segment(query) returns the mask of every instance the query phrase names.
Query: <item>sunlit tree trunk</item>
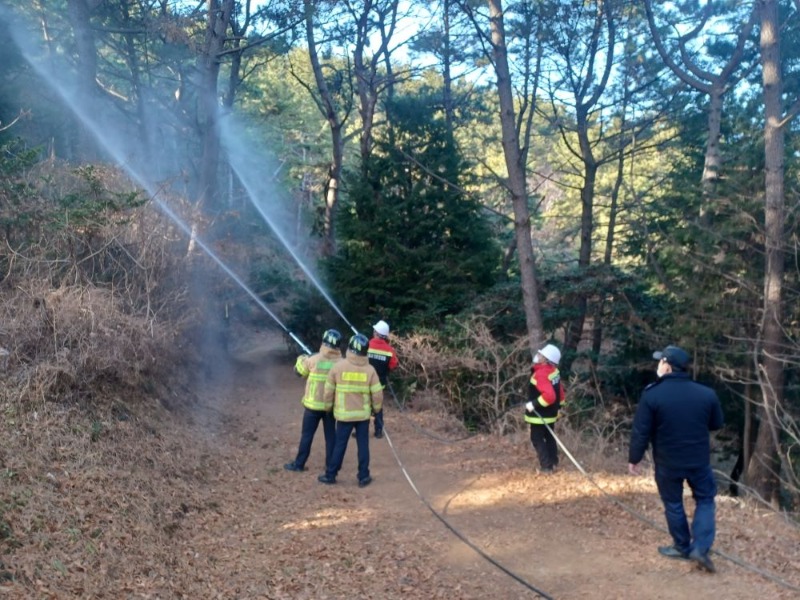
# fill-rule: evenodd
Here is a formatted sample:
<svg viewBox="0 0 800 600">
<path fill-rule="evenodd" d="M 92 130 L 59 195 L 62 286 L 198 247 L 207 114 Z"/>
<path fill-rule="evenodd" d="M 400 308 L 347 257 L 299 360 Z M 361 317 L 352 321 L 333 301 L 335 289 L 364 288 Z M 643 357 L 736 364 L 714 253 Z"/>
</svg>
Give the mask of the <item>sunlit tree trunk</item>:
<svg viewBox="0 0 800 600">
<path fill-rule="evenodd" d="M 251 25 L 252 17 L 252 0 L 239 0 L 239 12 L 232 16 L 230 23 L 232 34 L 230 56 L 231 63 L 228 77 L 227 88 L 222 102 L 225 112 L 230 112 L 235 102 L 237 92 L 242 82 L 242 59 L 247 45 L 243 45 Z"/>
<path fill-rule="evenodd" d="M 361 119 L 360 144 L 361 166 L 365 176 L 368 166 L 373 144 L 373 131 L 375 115 L 380 92 L 387 84 L 387 78 L 391 71 L 384 74 L 380 73 L 378 68 L 381 63 L 390 64 L 389 44 L 395 29 L 398 4 L 398 0 L 378 1 L 367 0 L 356 7 L 356 3 L 347 2 L 347 7 L 356 26 L 355 48 L 353 56 L 354 72 L 359 102 L 359 112 Z M 380 45 L 367 55 L 365 51 L 369 46 L 373 34 L 380 32 Z"/>
<path fill-rule="evenodd" d="M 715 7 L 714 3 L 706 3 L 698 16 L 698 26 L 678 36 L 676 42 L 679 52 L 666 47 L 655 18 L 652 0 L 645 0 L 644 4 L 650 29 L 655 46 L 665 63 L 680 80 L 709 97 L 707 121 L 707 135 L 703 169 L 701 181 L 703 200 L 700 211 L 701 222 L 708 227 L 711 223 L 710 215 L 714 201 L 716 185 L 721 178 L 722 158 L 720 149 L 721 127 L 724 95 L 738 79 L 734 74 L 741 65 L 744 52 L 757 18 L 757 11 L 755 5 L 745 23 L 737 33 L 736 43 L 728 59 L 717 73 L 709 71 L 704 61 L 688 50 L 688 44 L 703 34 L 704 26 Z"/>
<path fill-rule="evenodd" d="M 577 119 L 577 131 L 584 171 L 583 176 L 583 182 L 580 193 L 581 201 L 580 239 L 578 262 L 578 269 L 579 277 L 586 274 L 591 265 L 594 225 L 594 198 L 598 164 L 593 154 L 588 129 L 588 117 L 587 110 L 583 107 L 579 107 Z M 564 345 L 564 349 L 571 352 L 565 357 L 564 368 L 568 369 L 571 361 L 569 357 L 578 347 L 582 339 L 588 304 L 587 292 L 579 291 L 574 297 L 572 304 L 572 310 L 576 313 L 574 318 L 567 324 Z"/>
<path fill-rule="evenodd" d="M 532 357 L 544 341 L 544 335 L 538 291 L 538 284 L 531 240 L 531 228 L 526 179 L 525 156 L 520 146 L 519 135 L 516 125 L 516 113 L 507 53 L 505 28 L 503 18 L 502 0 L 488 0 L 492 48 L 492 52 L 497 80 L 502 134 L 502 143 L 506 167 L 508 172 L 508 186 L 511 196 L 514 213 L 514 224 L 516 244 L 520 271 L 522 295 Z"/>
<path fill-rule="evenodd" d="M 341 181 L 344 151 L 344 140 L 342 132 L 346 117 L 341 117 L 337 112 L 332 93 L 325 78 L 319 58 L 314 28 L 314 19 L 315 5 L 312 0 L 304 0 L 306 36 L 310 60 L 319 96 L 317 104 L 329 125 L 332 145 L 332 152 L 326 185 L 325 200 L 325 207 L 323 219 L 323 254 L 330 255 L 335 252 L 335 225 L 334 214 L 339 201 L 339 189 Z"/>
<path fill-rule="evenodd" d="M 762 403 L 759 409 L 760 425 L 753 453 L 747 472 L 747 481 L 762 497 L 777 505 L 779 489 L 779 429 L 777 418 L 783 401 L 784 381 L 782 310 L 782 289 L 784 273 L 783 239 L 784 217 L 784 138 L 782 127 L 782 82 L 777 0 L 761 0 L 759 4 L 761 21 L 760 40 L 765 116 L 765 220 L 764 224 L 765 244 L 764 306 L 761 336 L 762 344 L 758 365 L 762 396 Z"/>
<path fill-rule="evenodd" d="M 564 48 L 562 59 L 568 68 L 575 105 L 575 131 L 579 146 L 577 151 L 572 150 L 580 159 L 583 169 L 583 180 L 580 194 L 581 202 L 580 240 L 578 260 L 578 278 L 587 276 L 592 265 L 596 182 L 599 164 L 592 149 L 598 142 L 591 139 L 592 115 L 607 87 L 615 55 L 616 31 L 615 17 L 608 3 L 599 1 L 594 5 L 585 40 L 574 40 Z M 570 299 L 574 316 L 566 326 L 564 345 L 565 355 L 561 365 L 564 370 L 569 370 L 572 359 L 582 340 L 587 313 L 589 292 L 580 286 Z M 582 52 L 575 53 L 569 46 L 582 47 Z"/>
</svg>

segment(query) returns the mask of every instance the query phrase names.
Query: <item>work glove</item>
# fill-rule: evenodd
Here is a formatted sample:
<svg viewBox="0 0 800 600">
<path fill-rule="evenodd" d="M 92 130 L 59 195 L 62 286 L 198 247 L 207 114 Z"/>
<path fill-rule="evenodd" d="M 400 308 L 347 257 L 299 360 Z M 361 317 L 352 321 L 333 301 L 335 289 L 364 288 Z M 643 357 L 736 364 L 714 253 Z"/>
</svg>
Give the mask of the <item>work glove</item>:
<svg viewBox="0 0 800 600">
<path fill-rule="evenodd" d="M 526 411 L 530 412 L 534 412 L 534 405 L 532 401 L 530 401 L 526 403 L 525 406 Z"/>
</svg>

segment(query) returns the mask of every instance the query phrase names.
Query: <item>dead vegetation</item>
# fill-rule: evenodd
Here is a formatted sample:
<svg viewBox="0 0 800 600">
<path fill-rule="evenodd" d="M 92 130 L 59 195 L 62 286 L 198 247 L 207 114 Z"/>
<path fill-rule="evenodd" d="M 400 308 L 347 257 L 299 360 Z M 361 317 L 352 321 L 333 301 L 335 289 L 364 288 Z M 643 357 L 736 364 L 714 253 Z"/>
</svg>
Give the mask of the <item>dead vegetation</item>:
<svg viewBox="0 0 800 600">
<path fill-rule="evenodd" d="M 527 380 L 530 375 L 530 354 L 526 339 L 519 339 L 512 343 L 499 343 L 492 335 L 485 318 L 477 317 L 470 320 L 459 321 L 451 324 L 451 335 L 418 333 L 406 338 L 393 340 L 404 359 L 401 363 L 401 374 L 412 383 L 405 393 L 410 394 L 423 390 L 433 392 L 443 403 L 447 411 L 458 416 L 472 427 L 493 430 L 502 433 L 508 430 L 514 417 L 508 413 L 509 408 L 519 404 L 525 397 Z"/>
<path fill-rule="evenodd" d="M 492 594 L 494 580 L 478 577 L 463 588 L 458 574 L 437 561 L 450 543 L 435 537 L 441 528 L 432 520 L 420 536 L 420 513 L 396 502 L 397 489 L 365 506 L 355 506 L 346 489 L 322 500 L 300 479 L 283 480 L 280 465 L 296 444 L 295 430 L 287 434 L 285 422 L 246 412 L 233 421 L 210 404 L 218 390 L 205 390 L 205 402 L 195 403 L 195 388 L 204 388 L 202 375 L 193 383 L 182 380 L 196 358 L 197 332 L 209 328 L 202 303 L 191 292 L 190 274 L 204 266 L 186 256 L 186 241 L 153 206 L 107 201 L 109 197 L 134 199 L 128 183 L 115 171 L 52 173 L 53 190 L 30 172 L 25 173 L 23 206 L 14 214 L 28 215 L 8 237 L 0 261 L 0 345 L 7 351 L 0 356 L 0 592 L 32 598 L 118 598 L 349 597 L 352 582 L 366 574 L 375 596 L 481 598 Z M 530 361 L 526 343 L 497 344 L 483 320 L 459 323 L 447 347 L 434 335 L 395 340 L 402 357 L 403 377 L 414 383 L 400 391 L 405 400 L 413 399 L 407 426 L 395 421 L 393 430 L 408 437 L 425 428 L 443 438 L 462 439 L 471 434 L 453 414 L 501 435 L 472 435 L 463 446 L 429 447 L 417 442 L 418 470 L 435 454 L 456 473 L 509 480 L 496 493 L 517 495 L 518 506 L 538 509 L 579 484 L 550 489 L 534 484 L 525 473 L 531 460 L 527 431 L 514 407 L 525 387 Z M 618 421 L 611 415 L 592 429 L 562 421 L 556 429 L 586 469 L 601 472 L 620 457 Z M 255 406 L 267 395 L 283 392 L 255 378 L 238 386 L 227 407 L 241 407 L 243 392 Z M 578 505 L 571 521 L 597 528 L 596 507 Z M 775 539 L 761 554 L 784 556 L 786 570 L 797 564 L 796 552 L 777 552 Z M 604 512 L 601 526 L 613 533 L 626 527 Z M 361 557 L 352 564 L 336 562 L 344 547 Z M 512 519 L 516 531 L 524 516 L 507 517 L 511 504 L 493 517 Z M 392 513 L 377 519 L 380 537 L 373 540 L 375 511 Z M 75 196 L 67 209 L 56 201 L 63 196 Z M 746 550 L 765 542 L 747 536 Z M 494 525 L 474 535 L 493 537 Z M 247 367 L 262 374 L 260 359 Z M 746 539 L 737 529 L 726 540 Z M 570 509 L 566 502 L 558 508 L 562 519 Z M 616 590 L 614 581 L 605 583 L 605 591 Z M 168 411 L 191 404 L 192 411 Z M 660 508 L 649 498 L 651 513 Z M 602 544 L 614 544 L 609 532 Z"/>
<path fill-rule="evenodd" d="M 186 301 L 190 271 L 187 267 L 186 244 L 172 224 L 142 198 L 118 170 L 100 167 L 73 168 L 51 163 L 45 167 L 17 165 L 12 173 L 5 173 L 0 190 L 0 220 L 6 233 L 0 258 L 0 416 L 4 441 L 0 459 L 0 581 L 14 579 L 48 597 L 58 591 L 37 584 L 44 572 L 72 570 L 115 577 L 133 569 L 121 549 L 132 536 L 144 535 L 155 541 L 151 550 L 180 523 L 181 506 L 197 506 L 190 488 L 208 462 L 196 456 L 189 468 L 185 463 L 192 451 L 185 448 L 165 406 L 192 400 L 187 389 L 178 397 L 169 387 L 180 385 L 178 365 L 196 360 L 186 339 L 201 312 Z M 168 561 L 170 556 L 151 551 L 142 561 Z"/>
<path fill-rule="evenodd" d="M 6 226 L 5 252 L 0 257 L 3 278 L 0 282 L 0 345 L 8 351 L 4 363 L 2 400 L 22 404 L 102 396 L 101 390 L 142 390 L 155 380 L 163 380 L 164 370 L 186 355 L 177 351 L 191 325 L 199 320 L 199 310 L 187 301 L 190 274 L 186 268 L 186 241 L 177 233 L 175 225 L 142 199 L 140 194 L 117 170 L 99 167 L 72 168 L 50 163 L 44 172 L 37 167 L 19 172 L 10 188 L 17 191 L 4 205 L 11 208 L 0 215 Z"/>
</svg>

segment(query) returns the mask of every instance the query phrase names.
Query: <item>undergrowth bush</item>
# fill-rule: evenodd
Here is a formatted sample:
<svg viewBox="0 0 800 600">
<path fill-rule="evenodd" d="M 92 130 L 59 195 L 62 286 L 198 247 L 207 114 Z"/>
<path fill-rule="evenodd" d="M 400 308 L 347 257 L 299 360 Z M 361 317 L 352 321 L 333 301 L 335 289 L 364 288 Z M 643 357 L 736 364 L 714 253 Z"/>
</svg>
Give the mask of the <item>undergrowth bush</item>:
<svg viewBox="0 0 800 600">
<path fill-rule="evenodd" d="M 169 361 L 168 351 L 171 331 L 160 324 L 156 326 L 142 314 L 129 314 L 111 290 L 83 285 L 52 288 L 44 281 L 29 280 L 22 286 L 3 293 L 2 318 L 6 348 L 10 355 L 6 365 L 4 390 L 24 403 L 38 400 L 67 399 L 73 395 L 85 394 L 105 386 L 138 387 L 159 368 L 159 363 Z"/>
<path fill-rule="evenodd" d="M 407 400 L 423 397 L 426 407 L 442 410 L 459 418 L 471 430 L 516 435 L 527 441 L 527 426 L 522 417 L 531 365 L 528 339 L 524 335 L 513 340 L 499 341 L 492 331 L 488 317 L 474 316 L 469 318 L 452 320 L 441 330 L 416 333 L 408 337 L 392 339 L 400 355 L 400 393 Z M 592 400 L 594 391 L 576 376 L 566 383 L 567 399 L 557 426 L 557 433 L 569 448 L 576 449 L 582 460 L 599 467 L 626 445 L 632 416 L 626 407 L 618 403 L 597 406 Z"/>
<path fill-rule="evenodd" d="M 200 317 L 187 299 L 187 282 L 192 269 L 204 266 L 187 261 L 186 241 L 174 225 L 141 197 L 136 188 L 117 169 L 101 166 L 75 168 L 54 162 L 33 165 L 16 155 L 12 162 L 7 151 L 0 159 L 0 221 L 8 233 L 0 261 L 0 347 L 4 348 L 0 392 L 4 401 L 30 402 L 98 397 L 101 389 L 148 390 L 154 381 L 166 377 L 172 365 L 187 357 L 182 339 Z"/>
<path fill-rule="evenodd" d="M 503 418 L 509 408 L 522 402 L 525 397 L 527 381 L 530 376 L 530 352 L 525 337 L 512 342 L 499 342 L 493 337 L 486 318 L 476 316 L 462 320 L 452 319 L 442 330 L 417 332 L 408 337 L 393 340 L 402 359 L 401 370 L 406 394 L 422 389 L 435 391 L 445 404 L 447 410 L 462 419 L 468 428 L 481 430 L 504 429 L 507 423 Z"/>
</svg>

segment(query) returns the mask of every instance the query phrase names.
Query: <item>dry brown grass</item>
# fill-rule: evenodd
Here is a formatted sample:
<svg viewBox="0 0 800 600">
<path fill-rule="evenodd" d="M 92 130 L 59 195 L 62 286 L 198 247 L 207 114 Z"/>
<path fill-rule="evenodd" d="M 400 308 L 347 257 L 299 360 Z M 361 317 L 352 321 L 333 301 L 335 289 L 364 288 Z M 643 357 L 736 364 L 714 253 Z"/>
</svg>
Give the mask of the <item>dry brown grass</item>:
<svg viewBox="0 0 800 600">
<path fill-rule="evenodd" d="M 502 343 L 494 339 L 484 319 L 459 322 L 461 332 L 456 343 L 437 334 L 414 335 L 408 338 L 392 340 L 402 357 L 401 374 L 413 382 L 410 388 L 414 409 L 426 411 L 425 421 L 438 422 L 443 415 L 454 415 L 458 418 L 479 416 L 482 424 L 480 428 L 511 439 L 515 445 L 528 446 L 529 427 L 524 421 L 521 403 L 526 399 L 528 379 L 530 375 L 530 360 L 527 337 L 521 337 L 513 343 Z M 556 428 L 556 434 L 581 465 L 590 470 L 605 470 L 610 465 L 623 461 L 631 417 L 628 411 L 611 409 L 593 410 L 590 415 L 581 411 L 575 399 L 587 391 L 571 386 L 567 383 L 567 401 Z"/>
<path fill-rule="evenodd" d="M 164 565 L 173 560 L 163 543 L 179 528 L 185 510 L 202 507 L 195 488 L 214 461 L 165 407 L 193 401 L 191 391 L 177 379 L 185 375 L 179 365 L 195 360 L 194 349 L 186 340 L 203 313 L 187 292 L 193 272 L 205 268 L 202 260 L 186 256 L 187 241 L 177 227 L 152 206 L 135 202 L 130 181 L 113 168 L 72 169 L 64 165 L 50 164 L 23 172 L 9 189 L 25 190 L 0 215 L 6 221 L 18 220 L 18 227 L 8 229 L 0 259 L 0 404 L 0 434 L 4 440 L 0 454 L 0 582 L 12 578 L 45 597 L 61 597 L 59 590 L 39 581 L 67 571 L 86 573 L 84 589 L 74 591 L 85 597 L 99 597 L 117 576 L 133 581 L 144 565 Z M 192 208 L 178 202 L 176 211 L 189 214 Z M 147 538 L 148 544 L 130 544 L 137 537 Z M 169 386 L 183 386 L 178 397 Z M 68 195 L 75 201 L 60 202 Z"/>
<path fill-rule="evenodd" d="M 163 369 L 177 359 L 175 346 L 197 315 L 187 303 L 186 240 L 181 239 L 172 223 L 151 206 L 141 204 L 128 180 L 118 170 L 101 166 L 74 169 L 51 162 L 19 174 L 15 189 L 26 190 L 14 201 L 13 214 L 6 211 L 3 218 L 20 223 L 5 241 L 5 251 L 0 257 L 3 274 L 0 286 L 0 345 L 6 349 L 0 399 L 23 404 L 91 397 L 102 389 L 139 389 L 163 375 Z"/>
<path fill-rule="evenodd" d="M 72 392 L 84 393 L 101 387 L 105 383 L 134 388 L 141 385 L 150 372 L 157 369 L 158 361 L 164 359 L 169 347 L 170 330 L 165 327 L 154 327 L 146 317 L 125 312 L 111 290 L 85 286 L 63 286 L 54 290 L 45 282 L 28 280 L 26 284 L 6 293 L 0 315 L 5 326 L 9 359 L 6 366 L 4 393 L 23 403 L 65 399 Z"/>
<path fill-rule="evenodd" d="M 505 410 L 525 397 L 527 379 L 530 375 L 530 356 L 526 339 L 519 339 L 512 343 L 501 343 L 494 339 L 485 319 L 476 318 L 456 323 L 460 331 L 457 340 L 436 334 L 419 334 L 392 340 L 402 358 L 401 375 L 413 382 L 410 391 L 425 390 L 433 392 L 447 411 L 486 427 L 504 432 L 508 424 Z"/>
<path fill-rule="evenodd" d="M 120 580 L 130 586 L 143 572 L 174 563 L 168 540 L 182 527 L 185 512 L 209 509 L 198 490 L 209 470 L 215 470 L 214 458 L 192 435 L 183 422 L 157 403 L 121 394 L 87 406 L 49 402 L 24 411 L 20 405 L 2 403 L 5 453 L 0 458 L 0 579 L 11 578 L 32 597 L 113 597 L 121 588 Z M 67 589 L 59 585 L 68 571 L 72 574 Z"/>
</svg>

